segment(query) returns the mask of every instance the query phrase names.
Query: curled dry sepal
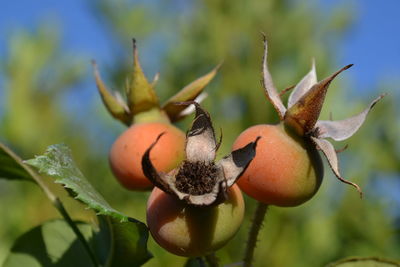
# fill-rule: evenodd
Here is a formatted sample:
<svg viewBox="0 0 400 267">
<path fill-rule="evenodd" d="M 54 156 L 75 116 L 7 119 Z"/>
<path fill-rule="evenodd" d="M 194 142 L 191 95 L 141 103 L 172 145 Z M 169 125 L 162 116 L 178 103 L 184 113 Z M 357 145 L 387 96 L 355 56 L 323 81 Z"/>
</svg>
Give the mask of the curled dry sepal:
<svg viewBox="0 0 400 267">
<path fill-rule="evenodd" d="M 341 181 L 355 187 L 362 197 L 362 191 L 358 185 L 343 178 L 339 171 L 337 155 L 334 146 L 325 138 L 331 138 L 337 141 L 342 141 L 352 136 L 360 127 L 363 123 L 368 113 L 377 102 L 385 96 L 381 95 L 372 101 L 368 107 L 360 113 L 352 117 L 343 120 L 335 121 L 330 121 L 318 120 L 328 87 L 334 78 L 343 71 L 351 67 L 352 64 L 346 66 L 324 79 L 318 82 L 315 67 L 315 62 L 313 61 L 311 70 L 294 88 L 288 99 L 288 108 L 285 107 L 276 88 L 273 83 L 270 73 L 267 66 L 267 42 L 264 35 L 263 81 L 262 80 L 266 95 L 278 113 L 280 120 L 295 130 L 296 134 L 310 139 L 317 149 L 321 150 L 327 159 L 330 166 L 336 177 Z"/>
<path fill-rule="evenodd" d="M 176 94 L 169 99 L 162 105 L 160 105 L 158 97 L 154 89 L 158 80 L 158 75 L 157 73 L 151 82 L 147 79 L 142 69 L 139 59 L 138 51 L 135 39 L 133 39 L 133 69 L 126 83 L 124 92 L 127 100 L 117 91 L 110 91 L 103 82 L 98 71 L 96 62 L 93 59 L 92 63 L 94 70 L 94 74 L 99 93 L 105 106 L 111 115 L 118 120 L 129 126 L 138 119 L 138 114 L 150 113 L 157 117 L 166 118 L 170 121 L 175 122 L 185 117 L 188 113 L 183 106 L 178 106 L 174 105 L 175 102 L 190 101 L 194 100 L 200 102 L 206 94 L 202 91 L 215 76 L 221 64 L 217 65 L 213 70 L 195 80 L 186 86 Z"/>
<path fill-rule="evenodd" d="M 191 129 L 187 134 L 185 154 L 186 152 L 186 158 L 179 167 L 168 173 L 160 173 L 156 171 L 150 159 L 150 155 L 151 151 L 163 134 L 160 134 L 153 144 L 146 151 L 142 158 L 142 166 L 145 176 L 156 186 L 165 192 L 176 196 L 188 204 L 196 206 L 206 206 L 214 204 L 225 199 L 226 193 L 229 187 L 233 185 L 245 170 L 255 155 L 255 151 L 257 143 L 260 137 L 243 147 L 234 151 L 217 162 L 215 162 L 216 153 L 220 143 L 217 143 L 215 134 L 209 114 L 196 102 L 192 101 L 190 102 L 183 102 L 177 104 L 186 105 L 193 104 L 195 107 L 195 117 Z"/>
</svg>

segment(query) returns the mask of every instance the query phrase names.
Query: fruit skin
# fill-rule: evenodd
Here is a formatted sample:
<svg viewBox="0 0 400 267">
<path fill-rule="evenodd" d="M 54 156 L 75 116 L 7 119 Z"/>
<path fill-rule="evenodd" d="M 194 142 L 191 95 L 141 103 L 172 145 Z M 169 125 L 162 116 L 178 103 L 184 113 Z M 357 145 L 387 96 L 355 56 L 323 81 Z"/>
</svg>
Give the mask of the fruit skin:
<svg viewBox="0 0 400 267">
<path fill-rule="evenodd" d="M 298 136 L 290 129 L 282 123 L 277 125 L 255 125 L 242 132 L 233 144 L 233 149 L 236 149 L 246 144 L 257 136 L 261 136 L 256 149 L 256 155 L 242 176 L 237 182 L 240 188 L 248 195 L 262 203 L 279 206 L 288 207 L 300 205 L 310 199 L 318 190 L 322 181 L 323 175 L 323 166 L 322 161 L 318 152 L 314 147 L 303 138 Z"/>
<path fill-rule="evenodd" d="M 121 134 L 114 143 L 110 151 L 109 158 L 110 165 L 113 172 L 118 181 L 126 188 L 130 190 L 145 190 L 150 189 L 154 186 L 143 174 L 141 163 L 142 157 L 146 150 L 154 141 L 160 133 L 165 132 L 163 137 L 151 153 L 151 159 L 158 171 L 163 172 L 167 172 L 175 168 L 183 160 L 186 135 L 181 130 L 170 124 L 162 122 L 152 122 L 150 123 L 138 123 L 134 124 Z"/>
<path fill-rule="evenodd" d="M 228 189 L 228 198 L 221 204 L 202 207 L 189 206 L 174 196 L 166 193 L 156 187 L 153 190 L 147 204 L 147 223 L 151 233 L 156 242 L 162 247 L 168 251 L 179 256 L 192 257 L 206 255 L 218 249 L 224 245 L 232 238 L 239 228 L 243 219 L 244 213 L 244 203 L 242 194 L 238 186 L 235 184 Z"/>
</svg>

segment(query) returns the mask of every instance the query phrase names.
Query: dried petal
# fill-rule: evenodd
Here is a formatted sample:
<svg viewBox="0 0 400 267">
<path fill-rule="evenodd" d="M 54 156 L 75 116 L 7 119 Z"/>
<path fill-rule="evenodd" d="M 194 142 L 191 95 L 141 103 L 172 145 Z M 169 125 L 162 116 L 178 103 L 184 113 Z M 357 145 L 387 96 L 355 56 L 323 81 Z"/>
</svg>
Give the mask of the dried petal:
<svg viewBox="0 0 400 267">
<path fill-rule="evenodd" d="M 192 82 L 186 86 L 175 95 L 170 98 L 163 106 L 162 108 L 167 114 L 172 122 L 178 121 L 184 117 L 181 113 L 186 107 L 174 105 L 177 102 L 181 102 L 192 101 L 194 100 L 199 103 L 200 102 L 194 99 L 201 94 L 203 90 L 211 81 L 215 76 L 221 65 L 221 63 L 208 73 Z"/>
<path fill-rule="evenodd" d="M 271 75 L 268 69 L 267 62 L 267 54 L 268 46 L 266 38 L 266 37 L 263 33 L 264 42 L 264 46 L 263 67 L 263 76 L 262 83 L 267 97 L 274 107 L 275 109 L 278 113 L 280 119 L 283 121 L 286 110 L 285 106 L 284 106 L 277 90 L 273 83 Z"/>
<path fill-rule="evenodd" d="M 107 88 L 101 79 L 97 66 L 96 62 L 92 61 L 96 83 L 99 92 L 103 102 L 110 114 L 115 118 L 119 120 L 125 124 L 129 126 L 132 120 L 132 117 L 128 108 L 120 95 L 113 95 Z"/>
<path fill-rule="evenodd" d="M 327 90 L 329 85 L 336 76 L 343 71 L 353 66 L 350 64 L 341 69 L 330 76 L 321 81 L 316 84 L 304 95 L 291 107 L 287 111 L 284 119 L 286 124 L 292 127 L 296 130 L 299 135 L 304 135 L 312 131 L 317 121 L 320 114 Z"/>
<path fill-rule="evenodd" d="M 211 162 L 215 159 L 216 153 L 216 149 L 217 145 L 214 131 L 209 114 L 204 110 L 201 107 L 198 103 L 193 101 L 185 102 L 176 103 L 184 105 L 194 104 L 196 109 L 195 118 L 191 128 L 187 135 L 186 150 L 186 157 L 188 161 L 193 162 L 198 161 L 207 162 Z"/>
<path fill-rule="evenodd" d="M 154 76 L 152 81 L 151 84 L 151 85 L 154 89 L 157 83 L 158 83 L 159 77 L 160 76 L 159 73 L 156 73 Z"/>
<path fill-rule="evenodd" d="M 112 93 L 116 100 L 124 109 L 126 113 L 130 113 L 129 108 L 126 103 L 124 99 L 119 91 L 112 91 Z"/>
<path fill-rule="evenodd" d="M 366 109 L 360 113 L 350 118 L 338 121 L 318 121 L 315 126 L 315 128 L 318 128 L 319 138 L 331 138 L 337 141 L 341 141 L 346 139 L 352 136 L 361 126 L 365 120 L 367 115 L 372 108 L 378 101 L 384 97 L 384 95 L 380 95 L 379 97 L 372 101 Z"/>
<path fill-rule="evenodd" d="M 258 136 L 255 141 L 250 143 L 243 147 L 234 151 L 229 155 L 220 160 L 217 164 L 222 166 L 225 179 L 227 187 L 231 187 L 246 169 L 252 160 L 255 156 L 256 152 L 256 148 L 258 140 L 262 137 Z"/>
<path fill-rule="evenodd" d="M 356 188 L 360 195 L 361 198 L 362 196 L 362 191 L 360 187 L 356 184 L 345 179 L 341 177 L 339 170 L 337 155 L 335 150 L 333 146 L 329 141 L 321 139 L 319 139 L 315 137 L 311 137 L 311 139 L 317 147 L 317 148 L 321 150 L 327 159 L 330 166 L 336 177 L 341 181 L 345 183 L 353 186 Z"/>
<path fill-rule="evenodd" d="M 128 101 L 128 105 L 133 114 L 135 115 L 141 112 L 149 110 L 155 107 L 159 107 L 159 103 L 158 98 L 156 94 L 152 85 L 148 81 L 144 74 L 139 61 L 138 53 L 136 45 L 136 42 L 133 38 L 133 48 L 134 60 L 132 78 L 129 86 L 127 92 Z"/>
<path fill-rule="evenodd" d="M 195 112 L 195 107 L 191 105 L 185 108 L 180 112 L 178 116 L 180 118 L 176 119 L 179 120 L 179 119 L 187 116 Z M 200 104 L 200 103 L 208 97 L 208 93 L 207 92 L 203 92 L 195 98 L 194 101 Z"/>
<path fill-rule="evenodd" d="M 312 66 L 311 69 L 307 75 L 299 82 L 293 90 L 289 97 L 288 102 L 288 108 L 290 108 L 294 104 L 309 90 L 318 82 L 317 79 L 316 71 L 315 66 L 315 61 L 313 58 L 312 62 Z"/>
</svg>

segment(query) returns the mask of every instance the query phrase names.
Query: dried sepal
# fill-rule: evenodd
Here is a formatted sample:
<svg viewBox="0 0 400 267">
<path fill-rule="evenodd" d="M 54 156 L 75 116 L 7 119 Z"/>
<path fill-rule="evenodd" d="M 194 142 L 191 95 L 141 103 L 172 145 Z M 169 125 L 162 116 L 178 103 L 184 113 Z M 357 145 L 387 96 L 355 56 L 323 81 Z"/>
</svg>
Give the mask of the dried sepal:
<svg viewBox="0 0 400 267">
<path fill-rule="evenodd" d="M 174 122 L 179 120 L 188 114 L 182 113 L 185 108 L 184 106 L 180 106 L 175 104 L 177 102 L 185 102 L 194 100 L 199 103 L 200 101 L 196 98 L 202 93 L 204 89 L 211 81 L 215 76 L 220 68 L 221 64 L 219 64 L 212 70 L 208 73 L 192 82 L 186 86 L 176 94 L 166 101 L 162 108 L 167 114 L 171 121 Z"/>
<path fill-rule="evenodd" d="M 192 124 L 191 128 L 187 134 L 186 149 L 186 156 L 187 160 L 192 162 L 197 161 L 210 162 L 214 160 L 216 155 L 216 151 L 217 145 L 214 131 L 209 114 L 204 110 L 201 107 L 198 103 L 193 101 L 187 102 L 179 102 L 178 104 L 182 105 L 186 105 L 193 104 L 196 110 L 195 114 L 195 118 Z"/>
<path fill-rule="evenodd" d="M 218 150 L 220 147 L 222 143 L 223 134 L 222 129 L 221 127 L 220 129 L 220 134 L 218 142 L 216 144 L 215 151 L 219 151 Z"/>
<path fill-rule="evenodd" d="M 157 72 L 154 76 L 152 81 L 151 84 L 151 85 L 154 89 L 157 84 L 159 79 L 160 74 Z"/>
<path fill-rule="evenodd" d="M 208 95 L 202 92 L 204 89 L 216 75 L 222 63 L 216 66 L 213 70 L 197 79 L 186 86 L 182 90 L 172 97 L 161 107 L 158 98 L 154 89 L 159 79 L 159 73 L 156 73 L 152 81 L 149 82 L 144 73 L 140 63 L 135 39 L 133 39 L 133 71 L 125 83 L 124 89 L 127 101 L 120 98 L 118 94 L 114 95 L 107 90 L 104 84 L 101 80 L 95 65 L 95 74 L 96 82 L 105 105 L 113 117 L 120 120 L 129 127 L 133 123 L 154 121 L 175 122 L 192 113 L 193 109 L 175 105 L 174 102 L 180 102 L 193 101 L 200 102 Z"/>
<path fill-rule="evenodd" d="M 161 137 L 166 133 L 164 132 L 160 134 L 159 134 L 157 138 L 156 139 L 145 152 L 142 157 L 142 162 L 141 162 L 144 175 L 156 186 L 164 191 L 168 193 L 173 193 L 171 189 L 170 191 L 171 181 L 171 175 L 157 172 L 150 159 L 150 155 L 151 151 L 157 143 Z"/>
<path fill-rule="evenodd" d="M 331 138 L 337 141 L 341 141 L 346 139 L 352 136 L 361 126 L 365 120 L 367 115 L 372 108 L 378 101 L 384 97 L 384 95 L 380 95 L 380 96 L 373 100 L 370 104 L 365 110 L 358 114 L 352 117 L 343 120 L 335 121 L 327 121 L 321 120 L 316 123 L 315 128 L 318 128 L 318 132 L 319 134 L 318 138 Z"/>
<path fill-rule="evenodd" d="M 339 168 L 337 155 L 335 149 L 332 144 L 328 141 L 323 139 L 319 139 L 311 136 L 311 139 L 318 149 L 322 151 L 328 161 L 330 167 L 334 173 L 337 178 L 341 181 L 345 183 L 353 186 L 356 188 L 360 195 L 361 198 L 362 196 L 362 191 L 360 187 L 355 183 L 349 181 L 343 178 L 340 173 Z"/>
<path fill-rule="evenodd" d="M 326 93 L 329 86 L 333 79 L 343 71 L 351 67 L 353 65 L 351 64 L 344 67 L 328 77 L 321 81 L 316 84 L 292 106 L 288 109 L 286 113 L 284 118 L 285 124 L 291 126 L 299 135 L 303 136 L 309 133 L 313 130 L 321 111 L 323 103 L 325 99 Z"/>
<path fill-rule="evenodd" d="M 95 61 L 93 60 L 92 62 L 94 73 L 96 83 L 99 93 L 101 97 L 102 101 L 111 115 L 122 122 L 126 125 L 129 126 L 132 120 L 132 116 L 129 109 L 121 95 L 117 92 L 112 93 L 108 90 L 106 86 L 102 80 Z"/>
<path fill-rule="evenodd" d="M 179 114 L 177 120 L 178 120 L 187 116 L 195 112 L 195 107 L 192 105 L 190 105 L 182 110 Z M 199 104 L 208 97 L 208 93 L 206 92 L 202 92 L 201 94 L 196 97 L 193 101 L 199 103 Z"/>
<path fill-rule="evenodd" d="M 243 173 L 246 169 L 252 160 L 255 156 L 257 143 L 261 137 L 259 135 L 255 141 L 248 144 L 244 147 L 234 151 L 229 155 L 223 158 L 218 162 L 222 167 L 224 171 L 224 175 L 226 183 L 228 187 L 232 186 Z"/>
<path fill-rule="evenodd" d="M 292 107 L 300 98 L 318 82 L 317 79 L 315 64 L 315 60 L 313 58 L 312 62 L 312 66 L 311 69 L 307 75 L 297 84 L 290 95 L 288 99 L 288 108 Z"/>
<path fill-rule="evenodd" d="M 268 47 L 266 37 L 263 33 L 264 48 L 264 52 L 262 68 L 263 75 L 262 84 L 264 88 L 266 96 L 274 107 L 277 112 L 280 119 L 281 120 L 283 120 L 286 112 L 286 108 L 283 103 L 277 90 L 273 83 L 273 81 L 267 65 Z"/>
<path fill-rule="evenodd" d="M 133 65 L 133 70 L 131 80 L 127 89 L 128 106 L 134 115 L 139 113 L 145 111 L 149 110 L 155 107 L 159 107 L 159 103 L 158 98 L 154 90 L 153 86 L 149 82 L 144 74 L 141 66 L 139 60 L 138 52 L 135 39 L 133 39 L 133 54 L 134 58 Z"/>
<path fill-rule="evenodd" d="M 347 144 L 343 149 L 336 151 L 332 144 L 323 138 L 331 138 L 337 141 L 345 140 L 354 134 L 364 122 L 367 115 L 372 108 L 384 95 L 378 97 L 362 112 L 357 115 L 347 119 L 338 121 L 318 121 L 319 116 L 324 102 L 328 87 L 335 77 L 345 70 L 351 67 L 352 64 L 346 66 L 319 82 L 317 80 L 314 60 L 313 60 L 311 69 L 307 75 L 294 87 L 290 87 L 284 90 L 279 94 L 273 83 L 270 73 L 267 66 L 267 42 L 263 33 L 264 38 L 263 77 L 263 84 L 267 97 L 277 111 L 280 118 L 284 123 L 295 131 L 300 136 L 308 140 L 310 139 L 317 149 L 321 150 L 327 159 L 332 170 L 339 180 L 353 186 L 362 194 L 360 187 L 356 184 L 345 179 L 340 175 L 338 163 L 337 154 L 347 148 Z M 283 105 L 280 96 L 292 89 L 293 91 L 289 97 L 287 110 Z"/>
</svg>

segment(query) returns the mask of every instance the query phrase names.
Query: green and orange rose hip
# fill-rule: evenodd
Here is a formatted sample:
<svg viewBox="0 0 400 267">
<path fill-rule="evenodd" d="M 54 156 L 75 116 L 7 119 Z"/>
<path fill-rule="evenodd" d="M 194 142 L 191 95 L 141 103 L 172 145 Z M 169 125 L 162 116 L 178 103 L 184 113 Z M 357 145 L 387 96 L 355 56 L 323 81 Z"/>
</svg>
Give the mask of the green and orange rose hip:
<svg viewBox="0 0 400 267">
<path fill-rule="evenodd" d="M 142 159 L 142 163 L 144 174 L 156 186 L 153 190 L 149 199 L 147 209 L 147 221 L 151 234 L 158 243 L 167 250 L 175 254 L 183 256 L 195 256 L 204 255 L 218 249 L 231 239 L 238 229 L 243 218 L 244 206 L 242 195 L 235 183 L 254 157 L 259 136 L 253 140 L 215 163 L 216 152 L 219 146 L 216 140 L 214 130 L 208 113 L 201 108 L 196 102 L 189 102 L 195 105 L 196 113 L 191 129 L 187 134 L 185 153 L 185 158 L 180 166 L 168 173 L 162 173 L 155 170 L 151 159 L 151 155 L 154 149 L 158 146 L 158 142 L 164 137 L 164 133 L 160 135 L 145 153 Z"/>
<path fill-rule="evenodd" d="M 145 151 L 160 133 L 165 132 L 166 134 L 152 153 L 152 160 L 157 170 L 165 172 L 172 170 L 180 163 L 184 156 L 185 134 L 170 123 L 181 120 L 187 113 L 184 106 L 175 106 L 175 102 L 190 101 L 199 97 L 205 87 L 216 75 L 219 65 L 207 74 L 195 80 L 169 99 L 165 104 L 161 105 L 154 89 L 158 78 L 149 83 L 140 65 L 135 40 L 133 46 L 134 53 L 133 71 L 126 86 L 125 91 L 127 101 L 117 92 L 110 92 L 101 79 L 95 62 L 93 62 L 96 81 L 98 89 L 104 104 L 111 115 L 129 127 L 122 135 L 117 138 L 110 151 L 109 160 L 112 171 L 119 182 L 126 188 L 132 190 L 146 190 L 151 189 L 153 184 L 144 176 L 140 162 Z"/>
<path fill-rule="evenodd" d="M 339 171 L 337 155 L 333 145 L 325 138 L 331 138 L 337 141 L 345 140 L 354 134 L 362 124 L 371 108 L 384 96 L 382 95 L 377 98 L 362 112 L 345 120 L 335 121 L 328 121 L 318 120 L 328 87 L 334 78 L 343 71 L 353 66 L 348 65 L 326 78 L 318 82 L 314 62 L 310 71 L 295 87 L 288 100 L 288 109 L 283 104 L 279 94 L 273 83 L 267 64 L 267 43 L 264 39 L 265 51 L 263 61 L 263 84 L 267 97 L 278 113 L 281 123 L 277 125 L 256 125 L 244 131 L 237 139 L 233 145 L 233 149 L 241 146 L 251 140 L 256 136 L 263 136 L 257 147 L 257 154 L 248 168 L 237 183 L 245 193 L 263 203 L 281 206 L 297 206 L 308 200 L 317 192 L 323 177 L 322 162 L 317 150 L 322 151 L 336 177 L 341 181 L 355 186 L 361 195 L 361 190 L 358 185 L 343 178 Z"/>
</svg>

